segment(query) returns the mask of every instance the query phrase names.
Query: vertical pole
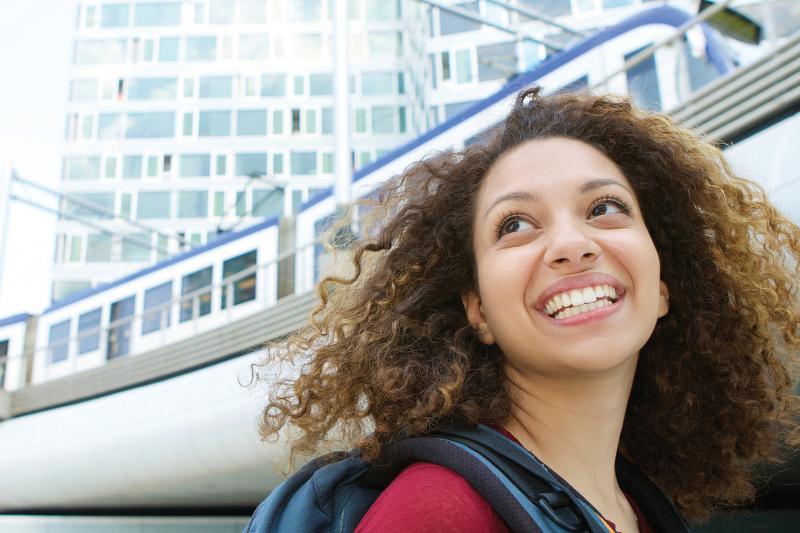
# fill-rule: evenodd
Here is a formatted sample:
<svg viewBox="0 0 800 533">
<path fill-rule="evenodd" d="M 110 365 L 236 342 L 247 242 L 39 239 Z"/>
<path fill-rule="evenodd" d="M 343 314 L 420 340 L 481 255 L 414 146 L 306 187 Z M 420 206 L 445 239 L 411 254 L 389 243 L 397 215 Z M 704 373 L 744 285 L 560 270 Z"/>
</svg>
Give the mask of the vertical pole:
<svg viewBox="0 0 800 533">
<path fill-rule="evenodd" d="M 334 87 L 335 179 L 334 189 L 337 205 L 342 206 L 350 202 L 350 190 L 352 175 L 350 136 L 349 76 L 348 53 L 347 10 L 349 1 L 339 0 L 328 4 L 333 6 L 334 12 L 334 37 L 335 55 Z"/>
</svg>

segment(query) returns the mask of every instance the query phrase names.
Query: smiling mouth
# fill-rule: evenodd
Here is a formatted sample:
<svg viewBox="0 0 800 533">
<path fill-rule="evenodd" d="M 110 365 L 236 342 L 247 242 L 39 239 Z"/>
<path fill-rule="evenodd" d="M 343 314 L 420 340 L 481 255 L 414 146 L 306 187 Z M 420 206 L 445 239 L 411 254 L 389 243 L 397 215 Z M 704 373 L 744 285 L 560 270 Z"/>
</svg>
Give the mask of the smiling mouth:
<svg viewBox="0 0 800 533">
<path fill-rule="evenodd" d="M 548 301 L 544 310 L 546 315 L 555 320 L 561 320 L 587 313 L 610 306 L 615 303 L 621 298 L 613 286 L 602 285 L 581 289 L 568 291 L 555 296 Z"/>
</svg>

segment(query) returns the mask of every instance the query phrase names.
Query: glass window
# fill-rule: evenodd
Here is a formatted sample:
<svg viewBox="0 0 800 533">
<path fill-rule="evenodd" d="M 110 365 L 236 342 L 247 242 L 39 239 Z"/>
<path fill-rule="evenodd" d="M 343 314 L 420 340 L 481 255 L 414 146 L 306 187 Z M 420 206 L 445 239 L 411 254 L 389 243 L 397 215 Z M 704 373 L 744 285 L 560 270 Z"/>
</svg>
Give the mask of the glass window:
<svg viewBox="0 0 800 533">
<path fill-rule="evenodd" d="M 284 170 L 284 155 L 281 153 L 274 153 L 272 157 L 273 173 L 276 174 L 283 174 Z"/>
<path fill-rule="evenodd" d="M 101 309 L 97 309 L 81 314 L 78 319 L 78 354 L 82 354 L 99 349 L 100 339 Z"/>
<path fill-rule="evenodd" d="M 199 82 L 199 98 L 228 98 L 232 96 L 232 76 L 211 76 L 209 77 L 200 77 Z"/>
<path fill-rule="evenodd" d="M 333 153 L 327 152 L 322 154 L 323 167 L 322 172 L 327 174 L 333 173 L 334 169 L 334 157 Z"/>
<path fill-rule="evenodd" d="M 367 128 L 366 123 L 366 110 L 362 108 L 357 108 L 355 111 L 355 133 L 365 133 Z"/>
<path fill-rule="evenodd" d="M 266 135 L 267 131 L 267 114 L 266 110 L 241 110 L 237 112 L 237 135 Z"/>
<path fill-rule="evenodd" d="M 293 151 L 290 155 L 291 173 L 298 175 L 311 175 L 316 173 L 316 152 L 312 151 L 308 152 L 297 152 Z"/>
<path fill-rule="evenodd" d="M 456 52 L 456 59 L 457 81 L 459 83 L 468 83 L 472 81 L 472 72 L 471 55 L 469 50 L 460 50 Z"/>
<path fill-rule="evenodd" d="M 276 188 L 274 189 L 254 189 L 252 193 L 252 207 L 251 212 L 252 216 L 265 217 L 278 216 L 282 214 L 283 210 L 283 189 Z"/>
<path fill-rule="evenodd" d="M 236 156 L 235 171 L 237 176 L 262 176 L 267 174 L 267 153 L 238 153 Z"/>
<path fill-rule="evenodd" d="M 286 76 L 282 74 L 265 74 L 261 76 L 261 96 L 285 96 Z"/>
<path fill-rule="evenodd" d="M 107 341 L 107 358 L 111 359 L 122 356 L 128 355 L 130 351 L 131 325 L 133 319 L 135 303 L 135 296 L 131 296 L 122 300 L 112 303 L 110 307 L 108 336 Z"/>
<path fill-rule="evenodd" d="M 399 16 L 398 3 L 390 0 L 364 0 L 365 14 L 365 18 L 368 20 L 388 20 L 397 19 Z"/>
<path fill-rule="evenodd" d="M 257 264 L 257 250 L 253 250 L 231 259 L 226 260 L 223 264 L 223 280 L 221 308 L 226 308 L 228 298 L 232 296 L 233 305 L 237 305 L 244 302 L 250 301 L 255 299 L 256 291 L 256 273 L 254 268 Z M 248 274 L 242 274 L 243 271 L 253 270 Z"/>
<path fill-rule="evenodd" d="M 67 359 L 69 350 L 70 319 L 51 325 L 49 329 L 48 347 L 50 363 L 56 363 Z"/>
<path fill-rule="evenodd" d="M 473 101 L 467 101 L 465 102 L 458 102 L 445 105 L 445 120 L 448 120 L 453 117 L 472 106 L 477 102 Z"/>
<path fill-rule="evenodd" d="M 65 200 L 65 210 L 67 214 L 83 218 L 111 218 L 111 214 L 114 210 L 115 200 L 113 191 L 106 193 L 72 193 L 68 196 L 76 201 Z"/>
<path fill-rule="evenodd" d="M 206 177 L 210 175 L 210 154 L 185 154 L 180 156 L 179 160 L 180 166 L 180 177 Z"/>
<path fill-rule="evenodd" d="M 311 134 L 316 133 L 316 110 L 308 109 L 305 113 L 305 132 Z"/>
<path fill-rule="evenodd" d="M 374 106 L 372 109 L 372 133 L 385 134 L 394 132 L 394 108 L 390 106 Z"/>
<path fill-rule="evenodd" d="M 72 80 L 70 88 L 70 102 L 93 102 L 97 100 L 98 94 L 98 85 L 96 79 L 88 79 L 84 80 Z"/>
<path fill-rule="evenodd" d="M 655 57 L 651 55 L 648 59 L 631 68 L 626 72 L 628 91 L 633 97 L 634 101 L 640 106 L 657 111 L 661 109 L 661 100 L 655 61 Z M 626 62 L 645 48 L 643 48 L 624 55 Z"/>
<path fill-rule="evenodd" d="M 230 127 L 231 113 L 228 111 L 201 111 L 199 114 L 199 136 L 226 136 L 230 135 Z"/>
<path fill-rule="evenodd" d="M 406 133 L 407 128 L 406 121 L 406 107 L 401 105 L 398 109 L 399 115 L 399 133 Z"/>
<path fill-rule="evenodd" d="M 295 22 L 313 22 L 321 20 L 322 10 L 322 4 L 321 0 L 292 0 L 290 3 L 290 9 L 289 20 Z"/>
<path fill-rule="evenodd" d="M 122 175 L 123 178 L 141 178 L 142 172 L 142 156 L 136 155 L 123 156 Z"/>
<path fill-rule="evenodd" d="M 122 134 L 122 115 L 119 113 L 99 113 L 98 124 L 98 139 L 102 140 L 115 139 L 119 139 Z"/>
<path fill-rule="evenodd" d="M 541 14 L 553 17 L 571 14 L 571 0 L 519 0 L 520 4 L 524 7 Z M 531 20 L 531 19 L 520 14 L 520 20 L 523 21 Z"/>
<path fill-rule="evenodd" d="M 147 177 L 156 177 L 158 173 L 158 156 L 148 156 L 147 161 Z"/>
<path fill-rule="evenodd" d="M 128 25 L 129 21 L 129 4 L 104 4 L 101 8 L 100 27 L 124 27 Z"/>
<path fill-rule="evenodd" d="M 508 42 L 481 46 L 477 47 L 478 77 L 479 81 L 495 80 L 508 78 L 517 72 L 517 63 L 516 42 Z"/>
<path fill-rule="evenodd" d="M 194 113 L 190 111 L 183 113 L 183 117 L 181 133 L 184 136 L 192 136 L 194 129 Z"/>
<path fill-rule="evenodd" d="M 208 195 L 207 191 L 179 191 L 178 194 L 177 214 L 178 218 L 206 218 L 208 213 Z"/>
<path fill-rule="evenodd" d="M 252 34 L 248 35 L 241 35 L 239 38 L 239 59 L 253 61 L 264 61 L 268 59 L 269 55 L 269 35 L 263 34 Z"/>
<path fill-rule="evenodd" d="M 139 192 L 138 196 L 137 215 L 137 219 L 167 219 L 171 218 L 170 201 L 170 192 Z"/>
<path fill-rule="evenodd" d="M 368 32 L 367 37 L 368 55 L 373 58 L 380 57 L 400 57 L 402 54 L 402 35 L 398 32 Z"/>
<path fill-rule="evenodd" d="M 91 234 L 87 236 L 87 244 L 86 261 L 90 263 L 101 262 L 110 262 L 111 260 L 112 240 L 111 235 L 102 233 L 97 234 Z"/>
<path fill-rule="evenodd" d="M 64 158 L 64 177 L 69 180 L 92 179 L 98 179 L 100 174 L 100 156 L 70 156 Z"/>
<path fill-rule="evenodd" d="M 82 244 L 82 236 L 78 235 L 70 237 L 69 256 L 69 262 L 78 262 L 81 260 Z"/>
<path fill-rule="evenodd" d="M 218 154 L 216 157 L 216 163 L 215 174 L 219 176 L 223 176 L 227 174 L 227 159 L 226 155 L 222 154 Z"/>
<path fill-rule="evenodd" d="M 244 191 L 236 192 L 235 203 L 235 214 L 239 217 L 243 217 L 246 213 L 246 196 Z"/>
<path fill-rule="evenodd" d="M 130 81 L 128 88 L 128 99 L 132 100 L 169 99 L 175 99 L 177 96 L 177 78 L 135 78 Z"/>
<path fill-rule="evenodd" d="M 170 326 L 170 316 L 172 289 L 172 282 L 170 281 L 145 291 L 144 296 L 144 304 L 142 320 L 142 334 L 146 334 Z"/>
<path fill-rule="evenodd" d="M 300 125 L 301 115 L 299 109 L 291 109 L 291 129 L 292 133 L 298 133 L 301 129 Z"/>
<path fill-rule="evenodd" d="M 108 156 L 105 162 L 105 169 L 104 176 L 107 178 L 115 178 L 117 174 L 116 172 L 117 166 L 117 158 L 114 156 Z"/>
<path fill-rule="evenodd" d="M 132 112 L 127 114 L 126 133 L 126 138 L 151 138 L 170 137 L 174 136 L 175 120 L 175 112 Z"/>
<path fill-rule="evenodd" d="M 130 218 L 131 214 L 132 194 L 128 192 L 121 193 L 120 204 L 120 215 L 127 218 Z"/>
<path fill-rule="evenodd" d="M 224 191 L 218 191 L 214 193 L 214 198 L 213 215 L 216 217 L 222 217 L 225 213 L 225 195 Z"/>
<path fill-rule="evenodd" d="M 123 39 L 110 39 L 108 40 L 84 40 L 75 42 L 74 55 L 74 64 L 98 64 L 125 63 L 127 58 L 127 41 Z"/>
<path fill-rule="evenodd" d="M 183 276 L 181 290 L 181 300 L 180 321 L 183 322 L 193 318 L 209 314 L 211 310 L 211 296 L 213 271 L 211 266 L 187 275 Z"/>
<path fill-rule="evenodd" d="M 318 33 L 291 33 L 289 43 L 291 55 L 298 58 L 320 58 L 323 52 L 322 45 L 322 36 Z"/>
<path fill-rule="evenodd" d="M 190 98 L 194 97 L 194 80 L 191 78 L 187 78 L 183 80 L 183 96 L 186 98 Z"/>
<path fill-rule="evenodd" d="M 211 0 L 209 14 L 210 23 L 215 24 L 231 24 L 234 19 L 234 2 L 230 0 Z"/>
<path fill-rule="evenodd" d="M 318 96 L 333 95 L 333 79 L 332 74 L 310 74 L 309 78 L 310 96 Z"/>
<path fill-rule="evenodd" d="M 334 130 L 334 117 L 332 108 L 323 108 L 321 112 L 322 116 L 322 134 L 333 134 Z"/>
<path fill-rule="evenodd" d="M 242 23 L 249 24 L 263 24 L 267 22 L 267 10 L 266 3 L 262 0 L 242 0 L 240 4 L 240 19 Z"/>
<path fill-rule="evenodd" d="M 302 75 L 295 75 L 293 79 L 293 94 L 298 95 L 303 95 L 305 92 L 305 77 Z"/>
<path fill-rule="evenodd" d="M 161 2 L 157 3 L 138 3 L 135 8 L 134 26 L 154 26 L 179 25 L 181 21 L 181 4 L 178 2 Z"/>
<path fill-rule="evenodd" d="M 399 71 L 397 75 L 398 79 L 398 94 L 405 94 L 405 80 L 404 73 Z"/>
<path fill-rule="evenodd" d="M 395 79 L 395 74 L 391 72 L 364 72 L 362 75 L 362 95 L 376 95 L 393 94 L 394 83 Z"/>
<path fill-rule="evenodd" d="M 173 62 L 178 60 L 179 54 L 179 46 L 180 40 L 176 37 L 161 37 L 159 40 L 159 45 L 158 62 Z"/>
<path fill-rule="evenodd" d="M 272 132 L 275 134 L 283 134 L 283 110 L 273 110 L 272 119 Z"/>
<path fill-rule="evenodd" d="M 472 31 L 480 29 L 481 24 L 456 14 L 441 10 L 439 11 L 440 23 L 440 35 L 449 35 L 457 33 Z M 456 7 L 478 14 L 479 10 L 477 1 L 473 1 L 454 5 Z M 537 12 L 541 10 L 534 8 Z M 567 4 L 571 0 L 566 0 Z"/>
<path fill-rule="evenodd" d="M 212 36 L 207 36 L 203 37 L 186 37 L 185 58 L 188 61 L 212 61 L 216 59 L 216 37 Z"/>
<path fill-rule="evenodd" d="M 151 241 L 151 236 L 147 233 L 134 233 L 123 236 L 121 244 L 121 257 L 123 262 L 149 262 L 151 247 L 149 244 Z"/>
<path fill-rule="evenodd" d="M 4 388 L 6 367 L 8 358 L 8 352 L 9 340 L 4 340 L 0 342 L 0 389 Z"/>
</svg>

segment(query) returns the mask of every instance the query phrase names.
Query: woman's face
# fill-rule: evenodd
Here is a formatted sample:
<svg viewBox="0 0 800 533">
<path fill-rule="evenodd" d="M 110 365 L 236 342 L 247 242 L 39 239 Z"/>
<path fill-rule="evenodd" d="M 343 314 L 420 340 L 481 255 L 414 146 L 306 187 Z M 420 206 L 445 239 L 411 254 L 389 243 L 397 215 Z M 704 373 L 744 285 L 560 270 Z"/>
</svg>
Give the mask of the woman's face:
<svg viewBox="0 0 800 533">
<path fill-rule="evenodd" d="M 600 151 L 580 141 L 561 137 L 527 141 L 501 156 L 486 175 L 477 196 L 473 233 L 479 288 L 461 294 L 469 320 L 486 344 L 498 343 L 509 363 L 519 370 L 549 375 L 562 375 L 609 370 L 632 363 L 652 333 L 657 319 L 668 312 L 668 291 L 660 279 L 660 263 L 631 185 L 616 165 Z"/>
</svg>

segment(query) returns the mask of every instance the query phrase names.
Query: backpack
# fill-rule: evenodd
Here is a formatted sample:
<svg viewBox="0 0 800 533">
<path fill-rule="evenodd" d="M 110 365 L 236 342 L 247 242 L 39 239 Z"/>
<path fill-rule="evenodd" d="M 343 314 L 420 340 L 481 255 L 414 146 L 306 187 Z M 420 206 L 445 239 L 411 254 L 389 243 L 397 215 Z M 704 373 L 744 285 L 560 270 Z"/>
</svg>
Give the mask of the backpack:
<svg viewBox="0 0 800 533">
<path fill-rule="evenodd" d="M 383 489 L 406 467 L 415 462 L 423 461 L 441 465 L 461 475 L 494 509 L 511 531 L 541 533 L 607 533 L 611 531 L 594 507 L 566 482 L 521 446 L 484 424 L 474 427 L 454 426 L 440 429 L 426 436 L 404 438 L 385 445 L 379 457 L 371 463 L 361 458 L 357 451 L 330 454 L 311 461 L 277 487 L 256 509 L 243 533 L 352 532 Z M 659 532 L 677 533 L 690 531 L 687 524 L 666 496 L 630 462 L 618 455 L 616 469 L 621 487 L 634 498 L 651 525 Z"/>
</svg>

